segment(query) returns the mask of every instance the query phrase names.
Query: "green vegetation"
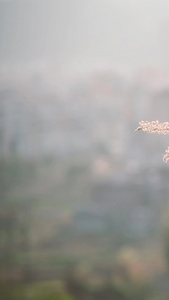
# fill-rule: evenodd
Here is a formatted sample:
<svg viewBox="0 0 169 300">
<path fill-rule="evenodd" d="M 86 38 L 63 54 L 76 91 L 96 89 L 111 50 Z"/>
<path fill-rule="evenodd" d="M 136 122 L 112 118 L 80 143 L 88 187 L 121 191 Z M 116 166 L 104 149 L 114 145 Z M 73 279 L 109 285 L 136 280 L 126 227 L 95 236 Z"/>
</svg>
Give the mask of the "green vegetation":
<svg viewBox="0 0 169 300">
<path fill-rule="evenodd" d="M 169 278 L 163 266 L 165 262 L 162 251 L 165 251 L 168 260 L 168 227 L 166 226 L 164 237 L 164 246 L 161 250 L 158 246 L 160 242 L 156 231 L 140 236 L 135 233 L 135 228 L 131 227 L 129 215 L 133 202 L 130 205 L 129 187 L 125 195 L 130 207 L 126 209 L 125 214 L 121 215 L 115 206 L 115 212 L 109 207 L 111 203 L 106 193 L 112 197 L 112 187 L 108 185 L 104 188 L 96 185 L 96 181 L 92 177 L 90 170 L 90 161 L 81 164 L 79 159 L 65 162 L 58 162 L 48 158 L 49 160 L 35 163 L 16 160 L 0 160 L 0 190 L 1 196 L 0 207 L 0 293 L 4 300 L 110 300 L 151 300 L 156 300 L 156 295 L 162 295 L 160 289 L 155 289 L 153 285 L 162 273 L 165 278 Z M 152 201 L 145 201 L 145 191 L 141 196 L 141 203 L 148 211 Z M 100 193 L 105 194 L 104 207 L 100 201 Z"/>
</svg>

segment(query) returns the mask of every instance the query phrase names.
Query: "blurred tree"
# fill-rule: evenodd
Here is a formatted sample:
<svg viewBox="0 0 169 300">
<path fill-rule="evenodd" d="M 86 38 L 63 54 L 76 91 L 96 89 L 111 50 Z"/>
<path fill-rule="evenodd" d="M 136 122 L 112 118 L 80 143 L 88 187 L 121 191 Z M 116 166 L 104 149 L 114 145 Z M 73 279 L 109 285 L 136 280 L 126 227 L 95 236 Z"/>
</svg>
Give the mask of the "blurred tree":
<svg viewBox="0 0 169 300">
<path fill-rule="evenodd" d="M 30 265 L 30 258 L 28 264 L 28 254 L 30 250 L 29 232 L 30 230 L 30 220 L 32 201 L 29 199 L 25 201 L 22 199 L 16 199 L 13 195 L 13 191 L 19 186 L 26 182 L 30 177 L 33 173 L 33 168 L 30 163 L 26 163 L 18 160 L 2 160 L 1 158 L 0 163 L 0 279 L 10 281 L 23 280 L 23 277 L 27 278 L 30 277 L 30 271 L 31 270 L 27 271 L 29 268 L 23 265 L 23 269 L 21 272 L 21 266 L 19 263 L 19 255 L 24 252 L 28 253 L 27 254 L 27 261 L 26 266 Z"/>
</svg>

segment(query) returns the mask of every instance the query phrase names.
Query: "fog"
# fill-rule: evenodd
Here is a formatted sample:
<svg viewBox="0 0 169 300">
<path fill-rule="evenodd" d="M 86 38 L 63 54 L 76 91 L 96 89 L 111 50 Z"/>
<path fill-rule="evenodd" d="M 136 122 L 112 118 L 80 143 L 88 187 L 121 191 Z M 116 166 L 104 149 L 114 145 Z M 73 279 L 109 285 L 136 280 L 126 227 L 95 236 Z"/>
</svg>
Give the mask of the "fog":
<svg viewBox="0 0 169 300">
<path fill-rule="evenodd" d="M 0 60 L 4 63 L 29 62 L 38 60 L 53 61 L 63 65 L 76 64 L 83 66 L 84 64 L 93 65 L 100 63 L 131 68 L 135 68 L 149 66 L 168 66 L 168 55 L 169 47 L 168 43 L 169 25 L 168 15 L 169 5 L 168 1 L 151 0 L 145 1 L 138 0 L 136 1 L 129 0 L 125 1 L 107 0 L 88 0 L 84 1 L 78 0 L 52 0 L 46 1 L 18 0 L 0 1 L 0 34 L 1 38 L 0 49 Z"/>
<path fill-rule="evenodd" d="M 0 299 L 8 300 L 169 300 L 169 163 L 163 163 L 163 156 L 169 144 L 167 135 L 152 135 L 142 131 L 134 132 L 142 120 L 166 122 L 169 118 L 169 1 L 146 0 L 0 0 Z"/>
</svg>

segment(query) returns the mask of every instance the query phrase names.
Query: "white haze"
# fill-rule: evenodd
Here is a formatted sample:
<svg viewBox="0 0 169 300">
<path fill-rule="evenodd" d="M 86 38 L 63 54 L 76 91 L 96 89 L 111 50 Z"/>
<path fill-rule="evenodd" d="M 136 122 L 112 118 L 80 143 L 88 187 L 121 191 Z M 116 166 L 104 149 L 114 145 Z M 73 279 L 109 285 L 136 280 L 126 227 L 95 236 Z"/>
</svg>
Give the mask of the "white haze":
<svg viewBox="0 0 169 300">
<path fill-rule="evenodd" d="M 45 0 L 11 0 L 11 1 L 0 1 L 0 63 L 7 64 L 29 62 L 54 62 L 60 65 L 76 65 L 81 66 L 101 63 L 111 65 L 135 68 L 144 67 L 168 67 L 169 55 L 169 1 L 149 0 Z"/>
</svg>

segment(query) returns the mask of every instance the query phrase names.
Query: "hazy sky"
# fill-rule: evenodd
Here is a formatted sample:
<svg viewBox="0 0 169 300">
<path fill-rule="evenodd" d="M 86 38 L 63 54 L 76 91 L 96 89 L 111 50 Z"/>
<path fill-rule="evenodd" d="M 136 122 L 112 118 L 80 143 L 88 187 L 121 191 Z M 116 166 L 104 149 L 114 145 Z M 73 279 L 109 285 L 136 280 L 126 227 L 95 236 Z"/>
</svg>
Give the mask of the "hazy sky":
<svg viewBox="0 0 169 300">
<path fill-rule="evenodd" d="M 76 63 L 80 64 L 100 61 L 112 64 L 136 67 L 145 66 L 168 65 L 169 55 L 169 1 L 159 0 L 45 0 L 0 0 L 0 61 L 4 63 L 42 60 L 43 61 L 53 60 L 62 63 Z"/>
</svg>

